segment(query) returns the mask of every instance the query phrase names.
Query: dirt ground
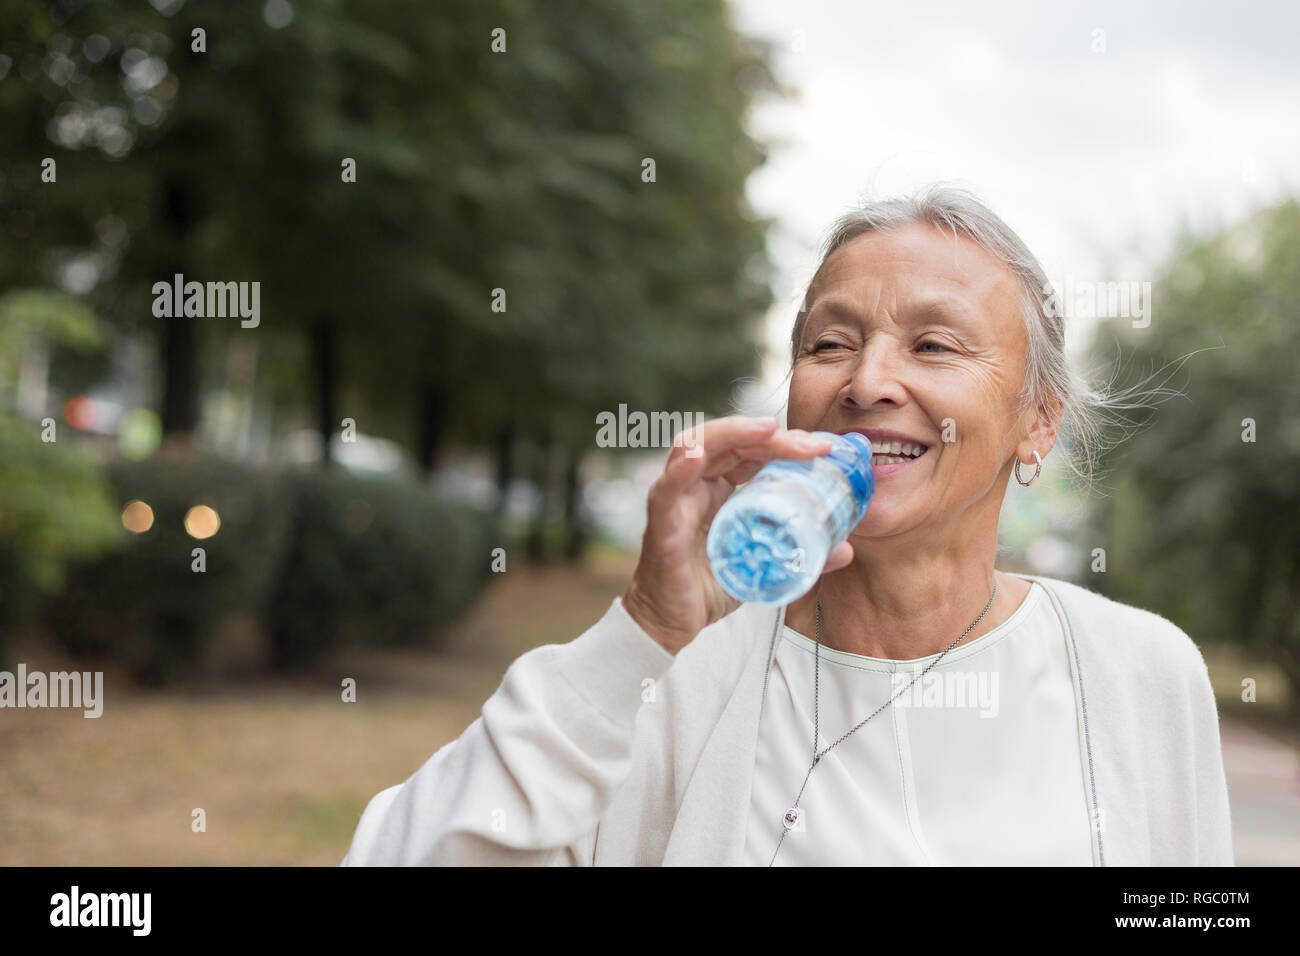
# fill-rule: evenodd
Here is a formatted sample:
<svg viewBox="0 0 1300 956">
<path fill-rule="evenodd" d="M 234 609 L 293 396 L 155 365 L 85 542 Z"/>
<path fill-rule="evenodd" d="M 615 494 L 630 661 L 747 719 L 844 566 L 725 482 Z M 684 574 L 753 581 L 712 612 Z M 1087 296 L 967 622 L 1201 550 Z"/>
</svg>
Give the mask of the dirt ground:
<svg viewBox="0 0 1300 956">
<path fill-rule="evenodd" d="M 631 557 L 605 553 L 589 570 L 510 568 L 455 628 L 443 652 L 341 652 L 309 677 L 291 682 L 230 679 L 212 686 L 157 693 L 137 693 L 119 676 L 106 671 L 103 716 L 85 720 L 80 711 L 7 709 L 0 713 L 0 865 L 336 865 L 344 857 L 363 806 L 378 790 L 403 781 L 437 750 L 471 724 L 514 658 L 537 645 L 570 641 L 597 620 L 624 588 L 634 565 Z M 29 670 L 59 670 L 68 662 L 32 651 L 23 655 Z M 356 703 L 341 702 L 342 678 L 356 679 Z M 204 810 L 206 832 L 192 831 L 194 809 Z"/>
<path fill-rule="evenodd" d="M 455 626 L 442 652 L 342 652 L 301 680 L 275 681 L 230 678 L 161 694 L 136 692 L 119 676 L 106 672 L 103 717 L 85 720 L 79 711 L 10 709 L 0 712 L 0 865 L 336 865 L 345 854 L 361 811 L 375 792 L 403 780 L 474 720 L 513 659 L 536 645 L 570 641 L 598 619 L 624 587 L 634 565 L 632 556 L 603 552 L 584 569 L 514 567 L 494 582 L 479 605 Z M 1250 726 L 1234 693 L 1243 665 L 1229 656 L 1207 653 L 1215 686 L 1223 691 L 1223 737 L 1239 866 L 1300 864 L 1300 763 L 1292 737 Z M 67 662 L 33 648 L 23 654 L 29 670 L 61 670 Z M 345 676 L 357 680 L 357 702 L 342 703 L 339 685 Z M 193 832 L 194 809 L 204 810 L 206 831 Z"/>
</svg>

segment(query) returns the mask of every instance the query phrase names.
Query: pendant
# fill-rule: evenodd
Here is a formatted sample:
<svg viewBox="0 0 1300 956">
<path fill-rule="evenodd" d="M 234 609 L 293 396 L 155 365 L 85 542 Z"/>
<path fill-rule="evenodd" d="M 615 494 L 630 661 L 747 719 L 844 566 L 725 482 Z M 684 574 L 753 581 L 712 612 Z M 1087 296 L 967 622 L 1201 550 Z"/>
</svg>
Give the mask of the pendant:
<svg viewBox="0 0 1300 956">
<path fill-rule="evenodd" d="M 788 831 L 792 830 L 798 823 L 800 812 L 799 808 L 795 807 L 791 807 L 786 812 L 783 818 L 783 826 Z"/>
</svg>

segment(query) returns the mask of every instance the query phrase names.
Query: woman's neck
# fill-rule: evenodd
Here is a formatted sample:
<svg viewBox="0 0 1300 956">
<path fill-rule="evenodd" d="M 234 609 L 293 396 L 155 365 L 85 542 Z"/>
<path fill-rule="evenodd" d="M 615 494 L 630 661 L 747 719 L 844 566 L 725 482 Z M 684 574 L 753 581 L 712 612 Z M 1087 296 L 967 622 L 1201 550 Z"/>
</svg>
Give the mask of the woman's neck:
<svg viewBox="0 0 1300 956">
<path fill-rule="evenodd" d="M 941 653 L 955 641 L 988 605 L 995 578 L 998 590 L 992 607 L 962 641 L 965 645 L 1007 620 L 1022 603 L 1029 590 L 1029 581 L 995 570 L 993 560 L 996 543 L 968 543 L 927 554 L 901 553 L 872 539 L 869 547 L 857 546 L 854 563 L 822 577 L 816 587 L 787 608 L 786 625 L 811 637 L 814 633 L 814 609 L 821 596 L 821 645 L 845 652 L 891 660 L 909 660 Z"/>
</svg>

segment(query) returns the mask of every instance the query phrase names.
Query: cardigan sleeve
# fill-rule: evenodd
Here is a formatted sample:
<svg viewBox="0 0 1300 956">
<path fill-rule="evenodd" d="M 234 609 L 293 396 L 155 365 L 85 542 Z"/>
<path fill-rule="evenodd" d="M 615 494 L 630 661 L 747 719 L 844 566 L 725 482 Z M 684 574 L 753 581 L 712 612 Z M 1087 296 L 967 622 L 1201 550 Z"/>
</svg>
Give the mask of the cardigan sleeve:
<svg viewBox="0 0 1300 956">
<path fill-rule="evenodd" d="M 342 865 L 589 865 L 599 821 L 629 772 L 635 722 L 646 679 L 658 679 L 676 658 L 634 623 L 617 597 L 598 622 L 569 644 L 538 646 L 515 660 L 477 718 L 460 737 L 442 747 L 405 782 L 379 792 L 365 807 Z"/>
</svg>

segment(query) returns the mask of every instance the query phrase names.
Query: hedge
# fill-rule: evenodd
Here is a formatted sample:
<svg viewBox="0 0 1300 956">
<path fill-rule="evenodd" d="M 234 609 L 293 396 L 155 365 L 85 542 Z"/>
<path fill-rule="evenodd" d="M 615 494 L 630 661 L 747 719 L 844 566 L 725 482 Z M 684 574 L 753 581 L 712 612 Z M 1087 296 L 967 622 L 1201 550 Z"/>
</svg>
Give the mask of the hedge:
<svg viewBox="0 0 1300 956">
<path fill-rule="evenodd" d="M 304 665 L 344 637 L 372 645 L 413 645 L 425 641 L 431 633 L 438 633 L 473 601 L 489 574 L 489 552 L 497 535 L 494 516 L 436 496 L 424 486 L 408 481 L 376 480 L 343 473 L 289 475 L 286 496 L 292 516 L 292 530 L 267 607 L 274 667 L 282 671 Z"/>
<path fill-rule="evenodd" d="M 108 477 L 122 505 L 137 498 L 153 508 L 154 524 L 115 552 L 72 568 L 64 593 L 46 604 L 41 620 L 65 649 L 83 658 L 109 658 L 122 662 L 141 683 L 160 685 L 191 675 L 205 646 L 228 615 L 253 613 L 265 623 L 273 668 L 282 672 L 306 668 L 341 640 L 412 645 L 435 639 L 476 596 L 488 573 L 495 518 L 434 494 L 426 485 L 407 479 L 373 478 L 319 470 L 272 473 L 214 458 L 113 464 Z M 221 518 L 218 533 L 204 540 L 193 539 L 184 528 L 185 513 L 200 503 L 212 507 Z M 193 571 L 194 548 L 205 549 L 206 571 Z"/>
</svg>

